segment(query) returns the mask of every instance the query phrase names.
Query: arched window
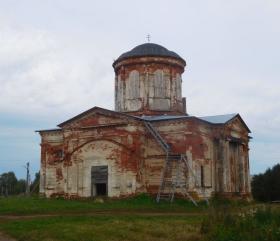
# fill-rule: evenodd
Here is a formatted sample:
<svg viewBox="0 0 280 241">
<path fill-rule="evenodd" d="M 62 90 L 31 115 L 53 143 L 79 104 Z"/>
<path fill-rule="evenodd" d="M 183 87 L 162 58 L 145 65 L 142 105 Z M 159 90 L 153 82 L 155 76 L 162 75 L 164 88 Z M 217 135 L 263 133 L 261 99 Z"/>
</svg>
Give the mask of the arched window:
<svg viewBox="0 0 280 241">
<path fill-rule="evenodd" d="M 166 74 L 165 74 L 163 70 L 156 70 L 154 73 L 153 83 L 151 83 L 153 86 L 154 94 L 153 96 L 157 98 L 166 98 L 170 97 L 170 76 Z"/>
<path fill-rule="evenodd" d="M 161 98 L 165 97 L 165 89 L 164 72 L 161 70 L 156 70 L 154 73 L 154 96 L 157 97 L 161 97 Z"/>
<path fill-rule="evenodd" d="M 149 105 L 151 109 L 156 110 L 169 110 L 170 108 L 170 99 L 171 95 L 170 90 L 170 76 L 160 69 L 157 69 L 153 74 L 149 80 Z"/>
<path fill-rule="evenodd" d="M 140 97 L 140 76 L 138 71 L 136 70 L 134 70 L 130 72 L 129 77 L 127 84 L 127 99 L 136 99 Z"/>
</svg>

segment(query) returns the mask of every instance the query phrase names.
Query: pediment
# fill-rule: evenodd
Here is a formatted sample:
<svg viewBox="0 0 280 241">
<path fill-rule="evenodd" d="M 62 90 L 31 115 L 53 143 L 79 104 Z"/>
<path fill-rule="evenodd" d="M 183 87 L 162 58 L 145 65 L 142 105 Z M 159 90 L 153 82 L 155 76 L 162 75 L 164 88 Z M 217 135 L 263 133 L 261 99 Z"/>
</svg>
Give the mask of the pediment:
<svg viewBox="0 0 280 241">
<path fill-rule="evenodd" d="M 98 107 L 93 107 L 93 108 L 86 111 L 58 125 L 58 126 L 62 128 L 86 128 L 102 126 L 117 125 L 127 124 L 129 119 L 137 119 L 132 116 L 127 115 L 122 113 L 109 110 Z"/>
<path fill-rule="evenodd" d="M 233 131 L 231 132 L 242 133 L 248 133 L 252 132 L 250 130 L 239 114 L 237 114 L 237 115 L 226 123 L 226 125 Z"/>
</svg>

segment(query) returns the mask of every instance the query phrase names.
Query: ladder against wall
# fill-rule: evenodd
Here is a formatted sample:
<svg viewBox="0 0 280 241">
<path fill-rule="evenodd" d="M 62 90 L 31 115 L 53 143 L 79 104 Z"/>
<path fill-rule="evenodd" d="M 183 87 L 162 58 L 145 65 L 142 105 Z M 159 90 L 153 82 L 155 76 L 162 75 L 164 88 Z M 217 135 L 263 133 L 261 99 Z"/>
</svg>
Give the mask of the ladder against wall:
<svg viewBox="0 0 280 241">
<path fill-rule="evenodd" d="M 189 192 L 190 184 L 189 182 L 191 177 L 193 180 L 196 187 L 198 182 L 196 175 L 189 164 L 185 155 L 181 154 L 174 154 L 172 155 L 168 155 L 168 158 L 166 158 L 165 165 L 163 169 L 159 188 L 157 196 L 157 202 L 164 200 L 172 202 L 174 198 L 175 193 L 179 193 L 183 196 L 187 198 L 197 207 L 197 202 L 193 198 Z M 205 191 L 203 187 L 201 187 L 201 192 L 207 204 L 210 204 L 206 196 Z"/>
<path fill-rule="evenodd" d="M 149 121 L 144 121 L 145 125 L 148 130 L 156 140 L 165 152 L 166 153 L 166 157 L 163 169 L 161 175 L 160 183 L 156 201 L 159 202 L 162 200 L 165 200 L 171 202 L 174 200 L 174 196 L 176 192 L 177 192 L 191 200 L 194 205 L 197 206 L 197 203 L 189 193 L 189 185 L 190 177 L 192 177 L 196 185 L 199 183 L 196 175 L 189 164 L 186 155 L 182 154 L 171 153 L 171 149 L 169 145 L 165 141 Z M 210 204 L 205 194 L 204 187 L 201 187 L 202 194 L 207 204 Z"/>
</svg>

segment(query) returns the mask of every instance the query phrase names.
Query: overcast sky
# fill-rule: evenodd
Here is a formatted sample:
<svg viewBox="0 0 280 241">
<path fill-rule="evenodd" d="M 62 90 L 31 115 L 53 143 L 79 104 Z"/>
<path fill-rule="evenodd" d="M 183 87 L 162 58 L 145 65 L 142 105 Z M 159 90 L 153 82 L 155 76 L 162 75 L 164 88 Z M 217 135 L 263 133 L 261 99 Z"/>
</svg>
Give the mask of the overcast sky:
<svg viewBox="0 0 280 241">
<path fill-rule="evenodd" d="M 130 0 L 107 1 L 83 0 L 76 1 L 72 0 L 0 0 L 0 173 L 11 170 L 19 177 L 24 177 L 24 164 L 30 160 L 33 175 L 39 170 L 40 158 L 40 137 L 34 130 L 52 128 L 61 122 L 94 106 L 113 109 L 114 83 L 114 75 L 112 63 L 119 55 L 146 41 L 146 35 L 151 34 L 151 42 L 160 44 L 182 56 L 187 62 L 187 67 L 183 77 L 183 96 L 187 97 L 188 114 L 200 116 L 231 113 L 240 113 L 251 130 L 253 139 L 250 144 L 251 174 L 260 173 L 280 161 L 280 79 L 280 0 L 236 0 L 232 1 L 216 0 L 149 0 L 134 1 Z"/>
</svg>

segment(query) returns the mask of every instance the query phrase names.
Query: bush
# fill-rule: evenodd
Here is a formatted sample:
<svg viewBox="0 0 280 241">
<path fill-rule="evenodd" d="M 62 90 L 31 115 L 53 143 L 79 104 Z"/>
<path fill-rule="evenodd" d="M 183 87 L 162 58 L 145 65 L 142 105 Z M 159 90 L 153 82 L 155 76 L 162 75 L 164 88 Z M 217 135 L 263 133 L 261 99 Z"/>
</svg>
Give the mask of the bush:
<svg viewBox="0 0 280 241">
<path fill-rule="evenodd" d="M 247 210 L 246 212 L 242 211 L 238 212 L 231 212 L 228 208 L 212 209 L 208 217 L 204 219 L 201 225 L 201 233 L 204 234 L 204 240 L 207 241 L 251 241 L 280 241 L 280 211 L 272 212 L 269 207 L 263 207 L 265 208 L 251 209 Z"/>
</svg>

